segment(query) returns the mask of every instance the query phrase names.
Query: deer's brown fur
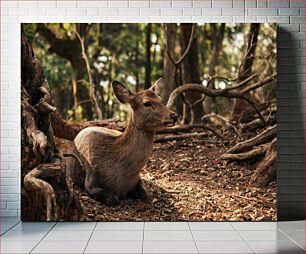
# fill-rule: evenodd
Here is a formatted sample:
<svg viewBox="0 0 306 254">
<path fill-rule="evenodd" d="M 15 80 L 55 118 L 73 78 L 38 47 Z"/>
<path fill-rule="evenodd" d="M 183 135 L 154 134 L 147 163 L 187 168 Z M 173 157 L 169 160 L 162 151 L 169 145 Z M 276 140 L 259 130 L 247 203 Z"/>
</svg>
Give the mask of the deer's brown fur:
<svg viewBox="0 0 306 254">
<path fill-rule="evenodd" d="M 132 107 L 132 112 L 128 122 L 127 127 L 123 133 L 105 128 L 101 127 L 89 127 L 84 129 L 78 134 L 74 140 L 75 150 L 79 155 L 84 163 L 86 173 L 85 184 L 85 189 L 95 198 L 110 205 L 116 204 L 119 199 L 130 197 L 146 199 L 146 193 L 142 186 L 139 173 L 146 164 L 152 152 L 155 132 L 169 126 L 173 126 L 176 120 L 175 114 L 166 107 L 162 102 L 161 98 L 149 89 L 143 91 L 135 94 L 131 93 L 125 86 L 115 80 L 112 84 L 115 94 L 120 102 L 128 104 Z"/>
</svg>

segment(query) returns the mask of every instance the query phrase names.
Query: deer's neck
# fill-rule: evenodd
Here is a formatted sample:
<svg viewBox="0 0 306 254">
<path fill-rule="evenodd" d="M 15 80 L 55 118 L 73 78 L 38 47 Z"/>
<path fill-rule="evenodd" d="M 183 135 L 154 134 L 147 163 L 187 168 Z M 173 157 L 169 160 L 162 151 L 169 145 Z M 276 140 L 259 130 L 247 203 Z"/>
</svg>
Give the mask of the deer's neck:
<svg viewBox="0 0 306 254">
<path fill-rule="evenodd" d="M 127 163 L 127 170 L 132 173 L 136 173 L 140 171 L 146 164 L 151 154 L 153 147 L 154 137 L 154 133 L 145 131 L 137 128 L 135 124 L 133 118 L 132 114 L 130 118 L 124 133 L 118 139 L 122 156 L 126 158 L 123 158 Z"/>
</svg>

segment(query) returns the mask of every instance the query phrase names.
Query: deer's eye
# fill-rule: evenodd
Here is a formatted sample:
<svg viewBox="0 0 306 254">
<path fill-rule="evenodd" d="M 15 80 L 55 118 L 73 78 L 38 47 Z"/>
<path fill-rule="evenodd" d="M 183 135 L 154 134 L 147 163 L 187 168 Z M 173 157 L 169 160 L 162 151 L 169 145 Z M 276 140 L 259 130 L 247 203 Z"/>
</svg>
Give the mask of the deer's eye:
<svg viewBox="0 0 306 254">
<path fill-rule="evenodd" d="M 147 107 L 153 107 L 153 104 L 150 102 L 148 101 L 144 103 L 144 106 Z"/>
</svg>

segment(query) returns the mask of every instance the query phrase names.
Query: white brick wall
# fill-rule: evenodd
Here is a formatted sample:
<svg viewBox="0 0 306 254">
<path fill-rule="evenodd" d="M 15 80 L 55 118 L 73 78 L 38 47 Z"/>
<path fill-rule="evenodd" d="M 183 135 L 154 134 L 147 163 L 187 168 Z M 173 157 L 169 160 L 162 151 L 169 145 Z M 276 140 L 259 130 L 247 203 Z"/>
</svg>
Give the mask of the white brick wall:
<svg viewBox="0 0 306 254">
<path fill-rule="evenodd" d="M 174 0 L 127 0 L 119 1 L 115 0 L 85 1 L 15 1 L 1 0 L 1 7 L 1 124 L 1 209 L 1 216 L 19 216 L 20 212 L 20 139 L 19 135 L 20 129 L 20 42 L 20 22 L 144 22 L 262 22 L 280 22 L 281 33 L 290 32 L 291 42 L 286 34 L 282 39 L 279 50 L 279 61 L 280 71 L 287 72 L 279 75 L 279 82 L 278 89 L 288 96 L 288 90 L 294 90 L 297 84 L 303 89 L 305 78 L 305 25 L 305 5 L 304 0 Z M 302 113 L 294 115 L 296 108 L 290 107 L 296 104 L 300 106 L 296 101 L 300 95 L 285 99 L 279 110 L 285 115 L 287 121 L 292 121 L 291 127 L 301 123 Z M 284 175 L 289 170 L 302 169 L 303 155 L 293 157 L 281 157 L 279 167 Z M 290 133 L 283 132 L 279 135 L 280 141 L 287 145 L 286 138 L 290 138 Z M 301 132 L 292 132 L 292 135 L 302 136 Z M 287 194 L 281 188 L 279 194 Z M 285 126 L 279 120 L 281 128 Z M 293 147 L 287 147 L 288 152 Z"/>
</svg>

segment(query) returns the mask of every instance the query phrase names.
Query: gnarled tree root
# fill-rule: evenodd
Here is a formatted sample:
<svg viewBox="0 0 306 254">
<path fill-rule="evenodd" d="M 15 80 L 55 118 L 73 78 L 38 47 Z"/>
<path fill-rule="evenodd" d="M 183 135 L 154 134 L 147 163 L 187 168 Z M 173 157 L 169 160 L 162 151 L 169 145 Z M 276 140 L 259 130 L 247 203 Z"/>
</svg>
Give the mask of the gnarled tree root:
<svg viewBox="0 0 306 254">
<path fill-rule="evenodd" d="M 46 202 L 46 221 L 53 221 L 57 220 L 57 209 L 56 198 L 55 193 L 53 188 L 46 180 L 46 178 L 56 178 L 61 177 L 63 173 L 62 168 L 62 164 L 59 162 L 55 162 L 51 163 L 44 163 L 39 165 L 28 173 L 24 178 L 24 186 L 28 191 L 32 191 L 39 194 L 43 196 Z"/>
</svg>

